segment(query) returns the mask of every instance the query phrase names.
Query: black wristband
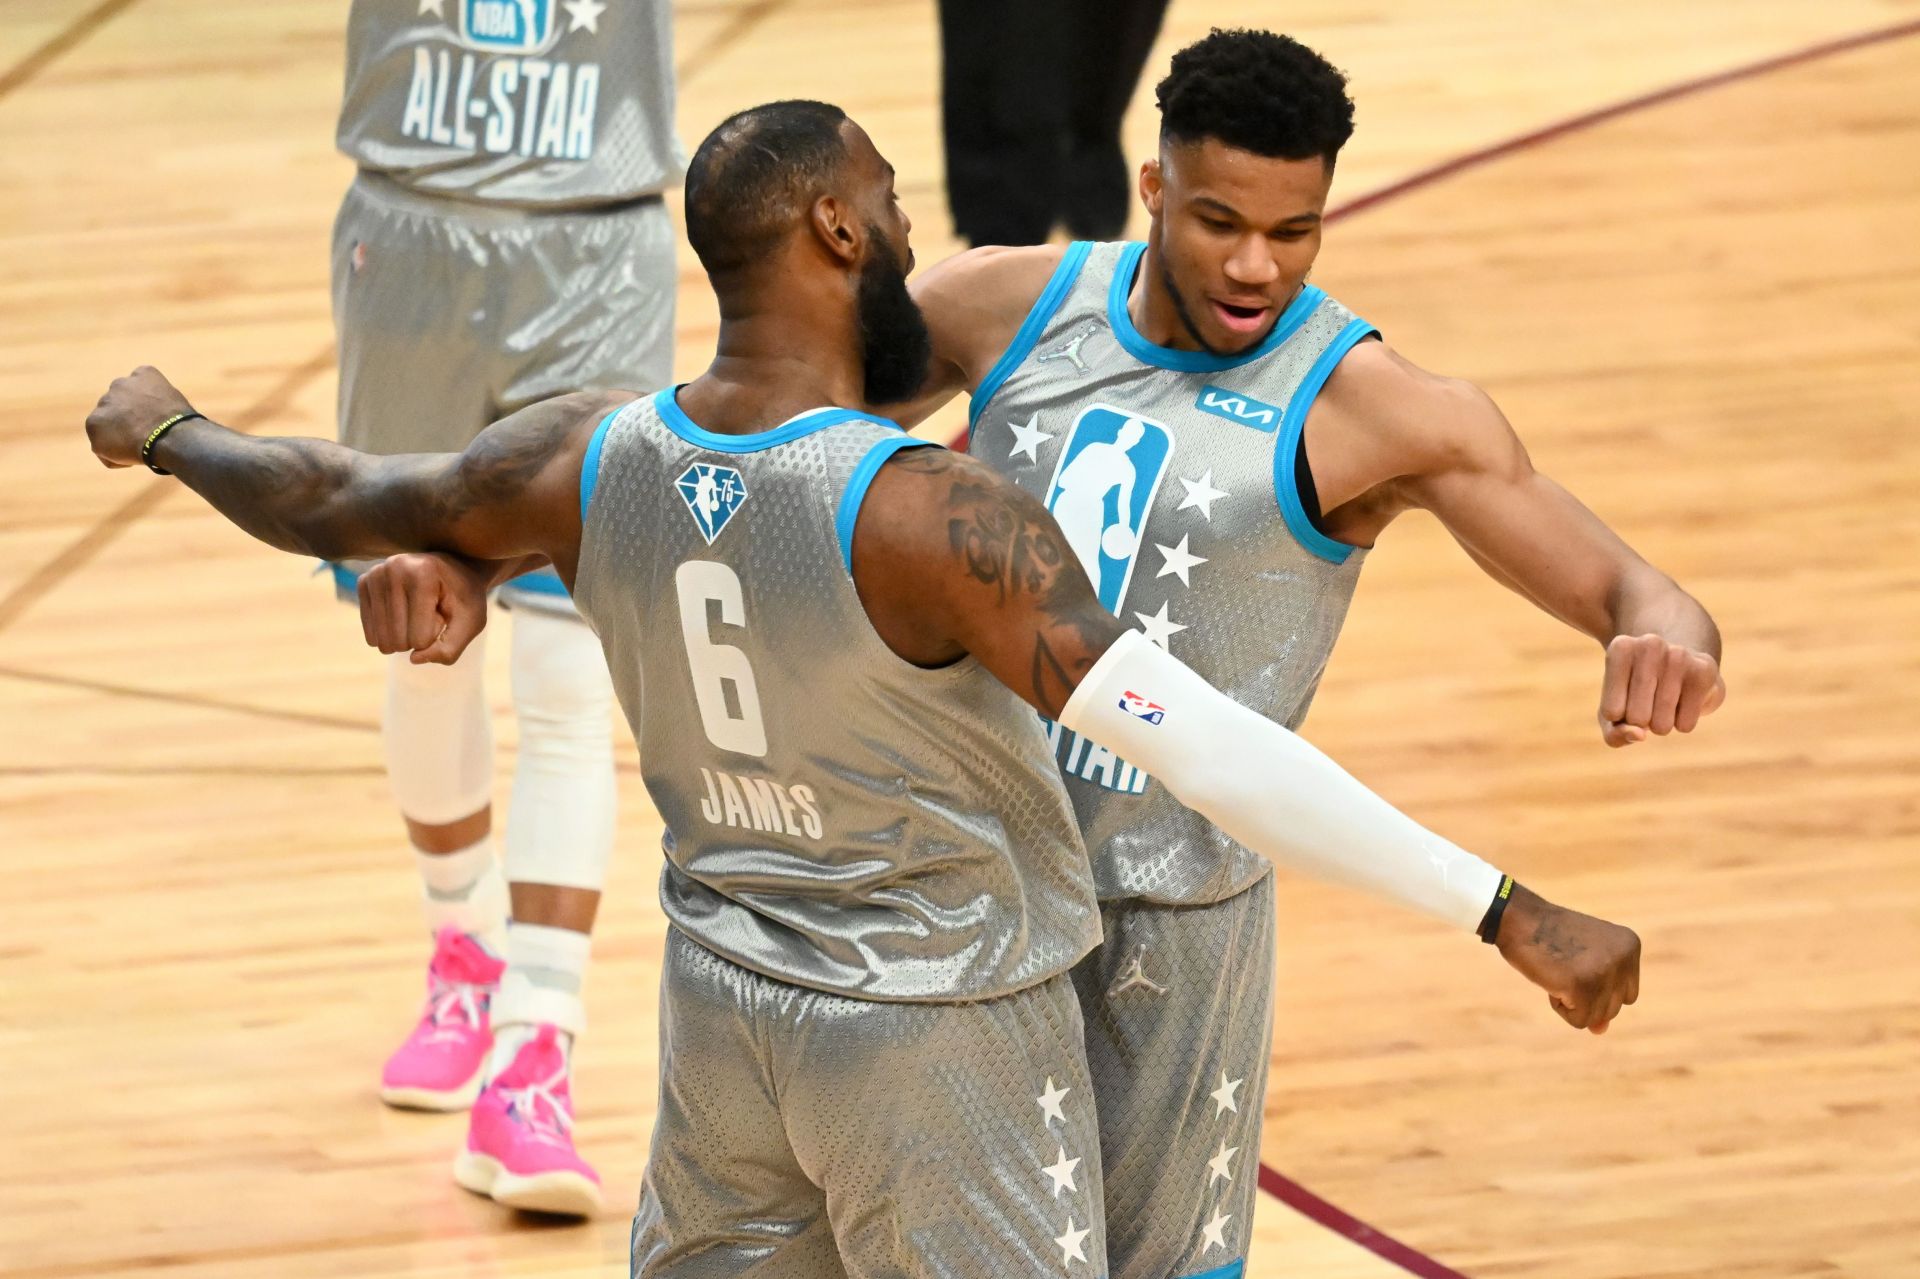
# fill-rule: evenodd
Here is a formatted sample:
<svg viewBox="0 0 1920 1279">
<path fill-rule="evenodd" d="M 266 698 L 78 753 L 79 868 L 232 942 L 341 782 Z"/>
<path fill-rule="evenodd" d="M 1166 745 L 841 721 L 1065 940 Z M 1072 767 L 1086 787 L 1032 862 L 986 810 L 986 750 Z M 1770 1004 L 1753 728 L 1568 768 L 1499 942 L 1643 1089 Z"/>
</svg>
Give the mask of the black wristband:
<svg viewBox="0 0 1920 1279">
<path fill-rule="evenodd" d="M 152 458 L 153 450 L 162 438 L 172 429 L 183 422 L 195 419 L 207 420 L 198 411 L 188 411 L 172 415 L 159 424 L 147 437 L 140 450 L 140 460 L 156 475 L 168 475 L 172 473 L 154 464 Z"/>
<path fill-rule="evenodd" d="M 1496 944 L 1501 922 L 1516 882 L 1511 875 L 1504 875 L 1501 884 L 1477 929 L 1477 934 L 1486 944 Z"/>
</svg>

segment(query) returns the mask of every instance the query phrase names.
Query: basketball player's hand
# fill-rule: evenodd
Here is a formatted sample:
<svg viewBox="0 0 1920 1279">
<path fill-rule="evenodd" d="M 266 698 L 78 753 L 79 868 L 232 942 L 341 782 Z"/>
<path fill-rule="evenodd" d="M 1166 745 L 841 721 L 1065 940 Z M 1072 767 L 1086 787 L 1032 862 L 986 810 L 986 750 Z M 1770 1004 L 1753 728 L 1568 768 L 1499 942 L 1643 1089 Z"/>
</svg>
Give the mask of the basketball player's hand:
<svg viewBox="0 0 1920 1279">
<path fill-rule="evenodd" d="M 456 558 L 438 554 L 401 554 L 382 561 L 360 576 L 357 593 L 366 642 L 386 654 L 410 652 L 412 664 L 453 664 L 485 627 L 490 575 Z"/>
<path fill-rule="evenodd" d="M 1551 1009 L 1571 1026 L 1603 1034 L 1624 1005 L 1635 1003 L 1639 992 L 1640 940 L 1631 929 L 1560 907 L 1517 884 L 1500 924 L 1496 944 L 1505 960 L 1529 980 L 1549 993 Z"/>
<path fill-rule="evenodd" d="M 153 429 L 174 414 L 192 411 L 192 406 L 156 368 L 143 366 L 111 383 L 85 422 L 92 450 L 105 467 L 116 468 L 141 464 L 141 447 Z"/>
<path fill-rule="evenodd" d="M 1649 733 L 1691 732 L 1702 717 L 1715 711 L 1725 699 L 1726 688 L 1714 656 L 1667 640 L 1655 633 L 1637 636 L 1617 636 L 1607 645 L 1604 682 L 1597 716 L 1606 745 L 1617 748 L 1644 741 Z"/>
</svg>

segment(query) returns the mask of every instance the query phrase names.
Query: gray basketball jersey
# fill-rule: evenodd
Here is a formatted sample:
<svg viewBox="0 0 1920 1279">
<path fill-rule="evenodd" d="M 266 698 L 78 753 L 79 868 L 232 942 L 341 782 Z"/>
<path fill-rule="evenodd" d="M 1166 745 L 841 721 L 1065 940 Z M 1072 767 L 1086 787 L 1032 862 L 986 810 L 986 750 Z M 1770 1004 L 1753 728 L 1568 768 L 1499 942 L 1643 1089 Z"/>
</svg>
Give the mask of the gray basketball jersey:
<svg viewBox="0 0 1920 1279">
<path fill-rule="evenodd" d="M 1233 358 L 1150 344 L 1132 325 L 1125 302 L 1144 252 L 1141 243 L 1073 244 L 1009 349 L 974 394 L 969 449 L 1047 503 L 1108 607 L 1237 700 L 1292 728 L 1303 720 L 1346 613 L 1364 553 L 1314 530 L 1295 485 L 1294 468 L 1307 410 L 1340 358 L 1375 330 L 1315 287 L 1304 288 L 1257 349 Z M 1266 873 L 1268 863 L 1184 807 L 1140 770 L 1056 724 L 1049 731 L 1094 863 L 1100 897 L 1202 904 L 1234 895 Z"/>
<path fill-rule="evenodd" d="M 1043 728 L 1030 708 L 972 659 L 935 671 L 902 662 L 873 631 L 849 573 L 853 525 L 873 474 L 898 449 L 922 445 L 888 421 L 838 409 L 814 411 L 773 430 L 743 437 L 709 433 L 687 419 L 670 388 L 608 416 L 599 429 L 583 466 L 583 542 L 574 599 L 604 644 L 617 691 L 639 746 L 644 780 L 666 825 L 661 901 L 668 919 L 720 956 L 778 980 L 877 1001 L 965 1001 L 1011 993 L 1066 970 L 1099 940 L 1099 921 L 1088 861 Z"/>
<path fill-rule="evenodd" d="M 673 130 L 674 83 L 669 0 L 354 0 L 349 14 L 345 87 L 337 134 L 338 148 L 360 166 L 421 192 L 518 207 L 588 207 L 657 193 L 676 181 L 685 167 Z"/>
</svg>

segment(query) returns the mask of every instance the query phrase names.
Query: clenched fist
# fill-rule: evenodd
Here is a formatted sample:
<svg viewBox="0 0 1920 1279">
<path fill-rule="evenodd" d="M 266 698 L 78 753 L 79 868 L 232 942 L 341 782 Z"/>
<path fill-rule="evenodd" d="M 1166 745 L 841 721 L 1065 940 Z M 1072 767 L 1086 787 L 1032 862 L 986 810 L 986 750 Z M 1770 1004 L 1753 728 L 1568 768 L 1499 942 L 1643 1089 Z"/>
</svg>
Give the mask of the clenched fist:
<svg viewBox="0 0 1920 1279">
<path fill-rule="evenodd" d="M 487 575 L 450 556 L 435 554 L 403 554 L 388 558 L 361 575 L 357 590 L 365 640 L 385 654 L 410 652 L 413 664 L 452 664 L 483 629 L 487 619 Z"/>
<path fill-rule="evenodd" d="M 1556 905 L 1515 883 L 1496 938 L 1497 949 L 1511 966 L 1549 994 L 1551 1008 L 1568 1024 L 1600 1035 L 1624 1007 L 1638 1000 L 1641 944 L 1633 930 Z"/>
<path fill-rule="evenodd" d="M 1649 733 L 1691 732 L 1702 717 L 1713 712 L 1724 702 L 1726 689 L 1714 656 L 1667 640 L 1658 635 L 1617 636 L 1607 645 L 1605 672 L 1598 716 L 1604 741 L 1611 747 L 1624 747 L 1644 740 Z"/>
<path fill-rule="evenodd" d="M 170 416 L 194 411 L 183 395 L 155 368 L 143 365 L 127 375 L 114 380 L 84 423 L 95 456 L 110 469 L 141 464 L 141 449 L 148 435 Z"/>
</svg>

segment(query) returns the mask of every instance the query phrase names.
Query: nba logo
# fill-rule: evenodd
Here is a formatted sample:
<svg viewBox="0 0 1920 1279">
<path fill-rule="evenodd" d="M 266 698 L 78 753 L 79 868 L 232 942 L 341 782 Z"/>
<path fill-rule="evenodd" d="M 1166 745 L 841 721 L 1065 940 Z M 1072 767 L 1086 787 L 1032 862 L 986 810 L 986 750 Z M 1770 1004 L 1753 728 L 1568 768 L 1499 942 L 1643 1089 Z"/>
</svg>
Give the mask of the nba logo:
<svg viewBox="0 0 1920 1279">
<path fill-rule="evenodd" d="M 675 486 L 707 544 L 711 545 L 749 495 L 741 474 L 733 468 L 695 462 L 676 480 Z"/>
<path fill-rule="evenodd" d="M 1165 717 L 1165 708 L 1135 692 L 1129 691 L 1124 692 L 1118 704 L 1123 711 L 1152 725 L 1159 725 Z"/>
<path fill-rule="evenodd" d="M 1046 503 L 1095 586 L 1100 602 L 1111 611 L 1117 611 L 1126 593 L 1154 498 L 1168 468 L 1173 449 L 1172 435 L 1164 425 L 1121 409 L 1097 404 L 1082 411 L 1069 432 L 1047 492 Z"/>
<path fill-rule="evenodd" d="M 535 53 L 546 47 L 554 35 L 553 0 L 460 0 L 461 34 L 466 44 L 478 49 L 516 53 Z"/>
</svg>

